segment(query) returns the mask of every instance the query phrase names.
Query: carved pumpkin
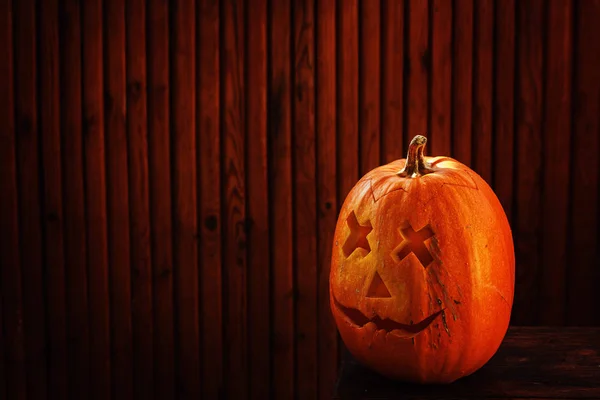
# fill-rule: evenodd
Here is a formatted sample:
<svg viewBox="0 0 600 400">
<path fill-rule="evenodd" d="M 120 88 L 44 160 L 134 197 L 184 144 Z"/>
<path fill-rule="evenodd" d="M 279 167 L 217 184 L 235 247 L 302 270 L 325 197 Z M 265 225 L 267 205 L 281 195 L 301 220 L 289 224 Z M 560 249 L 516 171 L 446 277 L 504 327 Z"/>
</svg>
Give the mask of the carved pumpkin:
<svg viewBox="0 0 600 400">
<path fill-rule="evenodd" d="M 386 376 L 407 381 L 425 383 L 448 383 L 472 373 L 481 367 L 495 354 L 508 328 L 514 293 L 514 250 L 510 228 L 501 204 L 487 183 L 468 167 L 449 157 L 424 157 L 425 136 L 416 136 L 411 142 L 407 157 L 376 168 L 365 175 L 349 193 L 341 209 L 335 232 L 330 277 L 330 304 L 341 338 L 353 356 L 360 362 Z"/>
</svg>

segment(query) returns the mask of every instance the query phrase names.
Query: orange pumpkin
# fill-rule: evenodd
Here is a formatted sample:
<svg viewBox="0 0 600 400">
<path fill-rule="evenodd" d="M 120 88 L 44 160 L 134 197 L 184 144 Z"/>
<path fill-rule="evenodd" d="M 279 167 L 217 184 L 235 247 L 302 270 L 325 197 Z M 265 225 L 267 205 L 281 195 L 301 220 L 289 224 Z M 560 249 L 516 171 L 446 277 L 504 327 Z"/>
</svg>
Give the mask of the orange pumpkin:
<svg viewBox="0 0 600 400">
<path fill-rule="evenodd" d="M 486 182 L 468 167 L 449 157 L 424 157 L 425 136 L 416 136 L 410 144 L 407 157 L 376 168 L 363 176 L 348 195 L 341 209 L 335 232 L 330 277 L 330 304 L 341 338 L 353 356 L 360 362 L 386 376 L 406 381 L 425 383 L 448 383 L 472 373 L 481 367 L 495 354 L 507 331 L 514 296 L 514 248 L 509 224 L 500 202 Z"/>
</svg>

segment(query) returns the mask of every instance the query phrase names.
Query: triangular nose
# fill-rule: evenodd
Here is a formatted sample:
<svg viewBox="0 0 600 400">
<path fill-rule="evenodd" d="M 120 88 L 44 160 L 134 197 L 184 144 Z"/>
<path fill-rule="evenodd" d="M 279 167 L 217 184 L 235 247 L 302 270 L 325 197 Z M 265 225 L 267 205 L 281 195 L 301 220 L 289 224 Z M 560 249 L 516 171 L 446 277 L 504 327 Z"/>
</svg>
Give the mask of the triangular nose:
<svg viewBox="0 0 600 400">
<path fill-rule="evenodd" d="M 373 298 L 390 298 L 391 294 L 377 271 L 376 271 L 369 288 L 366 297 Z"/>
</svg>

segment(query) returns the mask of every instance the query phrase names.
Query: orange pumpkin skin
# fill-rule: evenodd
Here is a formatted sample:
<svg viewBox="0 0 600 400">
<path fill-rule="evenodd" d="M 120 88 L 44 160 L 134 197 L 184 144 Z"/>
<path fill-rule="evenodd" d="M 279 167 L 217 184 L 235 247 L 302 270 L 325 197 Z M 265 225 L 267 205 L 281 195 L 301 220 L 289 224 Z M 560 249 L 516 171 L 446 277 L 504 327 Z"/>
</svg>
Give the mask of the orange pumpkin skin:
<svg viewBox="0 0 600 400">
<path fill-rule="evenodd" d="M 509 224 L 499 200 L 485 181 L 468 167 L 449 157 L 422 157 L 429 173 L 412 177 L 398 175 L 408 162 L 404 158 L 370 171 L 350 191 L 341 209 L 334 237 L 330 278 L 330 303 L 332 312 L 343 341 L 353 356 L 361 363 L 390 378 L 419 383 L 450 383 L 479 369 L 496 353 L 507 331 L 514 296 L 514 248 Z M 412 233 L 421 230 L 421 239 Z M 357 224 L 367 227 L 356 229 Z"/>
</svg>

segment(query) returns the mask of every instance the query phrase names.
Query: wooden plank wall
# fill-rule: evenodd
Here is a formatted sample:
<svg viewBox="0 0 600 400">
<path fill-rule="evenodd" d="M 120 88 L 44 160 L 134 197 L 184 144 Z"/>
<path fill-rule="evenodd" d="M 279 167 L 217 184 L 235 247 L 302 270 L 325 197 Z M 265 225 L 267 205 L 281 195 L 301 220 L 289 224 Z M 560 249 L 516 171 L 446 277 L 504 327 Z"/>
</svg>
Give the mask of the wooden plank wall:
<svg viewBox="0 0 600 400">
<path fill-rule="evenodd" d="M 531 325 L 600 325 L 596 286 L 600 278 L 600 0 L 533 0 L 172 0 L 7 0 L 1 2 L 0 46 L 5 57 L 0 64 L 0 399 L 158 398 L 328 398 L 336 375 L 340 343 L 328 307 L 328 266 L 337 210 L 359 176 L 378 165 L 404 156 L 410 137 L 425 133 L 429 138 L 428 153 L 450 155 L 475 169 L 493 186 L 510 219 L 515 239 L 517 276 L 513 323 Z"/>
</svg>

